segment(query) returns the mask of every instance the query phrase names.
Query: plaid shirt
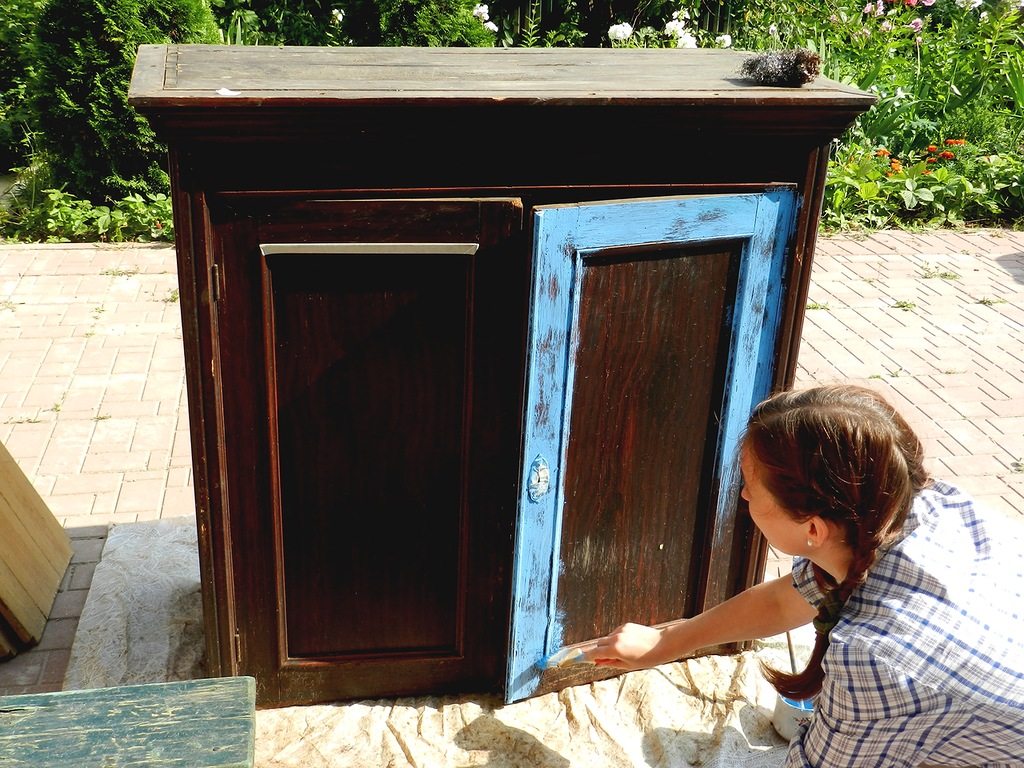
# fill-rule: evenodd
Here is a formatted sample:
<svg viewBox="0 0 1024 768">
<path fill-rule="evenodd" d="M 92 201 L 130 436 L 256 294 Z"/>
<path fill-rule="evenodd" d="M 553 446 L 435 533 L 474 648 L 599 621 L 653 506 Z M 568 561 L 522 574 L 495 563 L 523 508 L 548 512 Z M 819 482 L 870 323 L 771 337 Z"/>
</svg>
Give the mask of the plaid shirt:
<svg viewBox="0 0 1024 768">
<path fill-rule="evenodd" d="M 853 593 L 832 636 L 823 664 L 825 679 L 810 726 L 791 742 L 785 768 L 911 768 L 923 763 L 945 766 L 1024 766 L 1024 555 L 1023 526 L 986 517 L 965 494 L 947 484 L 937 483 L 917 495 L 899 540 L 880 553 L 864 584 Z M 815 606 L 822 598 L 809 561 L 797 558 L 793 571 L 794 585 Z"/>
</svg>

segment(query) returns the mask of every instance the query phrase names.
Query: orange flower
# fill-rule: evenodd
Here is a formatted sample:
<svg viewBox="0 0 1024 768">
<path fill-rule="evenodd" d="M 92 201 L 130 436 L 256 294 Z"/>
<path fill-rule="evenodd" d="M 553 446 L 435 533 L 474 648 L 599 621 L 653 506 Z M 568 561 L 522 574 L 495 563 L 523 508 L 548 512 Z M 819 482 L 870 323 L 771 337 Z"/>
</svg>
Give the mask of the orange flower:
<svg viewBox="0 0 1024 768">
<path fill-rule="evenodd" d="M 890 151 L 884 148 L 879 148 L 875 153 L 876 156 L 881 157 L 886 157 L 890 155 Z"/>
<path fill-rule="evenodd" d="M 922 171 L 922 175 L 931 175 L 933 171 L 926 169 Z"/>
<path fill-rule="evenodd" d="M 936 145 L 932 144 L 927 147 L 927 151 L 930 152 L 935 152 L 939 149 Z"/>
<path fill-rule="evenodd" d="M 897 173 L 901 172 L 903 169 L 901 162 L 897 159 L 892 159 L 890 166 L 892 170 Z"/>
<path fill-rule="evenodd" d="M 960 146 L 966 144 L 966 139 L 946 139 L 944 143 L 947 146 Z"/>
<path fill-rule="evenodd" d="M 937 158 L 935 157 L 928 157 L 926 160 L 927 163 L 933 163 L 937 162 Z"/>
<path fill-rule="evenodd" d="M 940 153 L 939 156 L 941 159 L 945 159 L 947 160 L 956 158 L 953 152 L 947 150 Z"/>
</svg>

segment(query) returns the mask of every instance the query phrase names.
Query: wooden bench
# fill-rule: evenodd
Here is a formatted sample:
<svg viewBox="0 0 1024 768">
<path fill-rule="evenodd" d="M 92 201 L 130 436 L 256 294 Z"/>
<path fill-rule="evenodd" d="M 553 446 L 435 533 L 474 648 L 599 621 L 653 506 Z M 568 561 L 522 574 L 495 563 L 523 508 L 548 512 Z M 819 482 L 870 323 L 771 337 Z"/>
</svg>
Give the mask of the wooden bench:
<svg viewBox="0 0 1024 768">
<path fill-rule="evenodd" d="M 254 720 L 255 680 L 250 677 L 225 678 L 0 697 L 0 766 L 7 768 L 229 768 L 252 768 L 254 757 Z"/>
</svg>

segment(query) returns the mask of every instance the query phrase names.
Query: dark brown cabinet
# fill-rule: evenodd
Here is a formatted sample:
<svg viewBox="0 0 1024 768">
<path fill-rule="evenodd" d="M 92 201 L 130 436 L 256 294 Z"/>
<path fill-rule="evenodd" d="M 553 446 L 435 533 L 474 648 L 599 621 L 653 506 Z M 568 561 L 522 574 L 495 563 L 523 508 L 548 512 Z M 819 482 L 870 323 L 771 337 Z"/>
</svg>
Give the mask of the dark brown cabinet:
<svg viewBox="0 0 1024 768">
<path fill-rule="evenodd" d="M 753 583 L 764 551 L 737 505 L 735 445 L 752 403 L 792 380 L 829 141 L 872 102 L 867 95 L 824 80 L 799 89 L 751 88 L 736 79 L 741 55 L 722 51 L 335 49 L 143 46 L 129 95 L 170 147 L 209 662 L 213 674 L 253 674 L 262 705 L 446 691 L 502 691 L 511 700 L 596 676 L 593 669 L 540 673 L 534 664 L 547 652 L 603 634 L 625 619 L 657 623 L 701 610 Z"/>
</svg>

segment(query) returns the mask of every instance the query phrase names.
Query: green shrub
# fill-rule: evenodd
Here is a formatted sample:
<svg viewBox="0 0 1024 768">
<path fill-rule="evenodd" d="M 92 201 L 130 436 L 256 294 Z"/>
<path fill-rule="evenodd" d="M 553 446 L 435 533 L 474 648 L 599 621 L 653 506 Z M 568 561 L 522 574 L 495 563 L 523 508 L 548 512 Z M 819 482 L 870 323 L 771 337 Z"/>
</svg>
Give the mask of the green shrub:
<svg viewBox="0 0 1024 768">
<path fill-rule="evenodd" d="M 474 15 L 475 0 L 378 0 L 381 21 L 382 43 L 389 46 L 493 46 L 496 36 L 483 25 L 487 22 Z"/>
<path fill-rule="evenodd" d="M 750 4 L 740 0 L 598 0 L 577 3 L 572 0 L 490 0 L 489 9 L 501 29 L 502 44 L 526 47 L 565 45 L 569 46 L 608 47 L 610 43 L 608 33 L 610 27 L 625 23 L 634 31 L 629 40 L 615 41 L 627 44 L 618 47 L 674 47 L 674 40 L 666 39 L 665 24 L 684 13 L 689 16 L 688 33 L 714 47 L 717 35 L 731 32 L 744 6 Z"/>
<path fill-rule="evenodd" d="M 476 0 L 352 0 L 344 4 L 344 13 L 340 21 L 341 40 L 346 43 L 360 45 L 407 46 L 494 46 L 497 31 L 487 25 L 493 25 L 486 13 L 479 11 L 473 15 L 478 6 Z"/>
<path fill-rule="evenodd" d="M 38 149 L 50 166 L 55 186 L 63 187 L 71 194 L 97 202 L 167 188 L 167 177 L 163 168 L 165 152 L 146 121 L 127 104 L 127 91 L 138 45 L 149 43 L 192 43 L 220 41 L 216 25 L 205 0 L 50 0 L 38 21 L 33 49 L 34 72 L 29 95 L 35 130 L 39 132 Z"/>
<path fill-rule="evenodd" d="M 830 169 L 825 211 L 825 224 L 835 227 L 983 223 L 1016 223 L 1024 219 L 1021 185 L 1024 114 L 1024 13 L 1018 0 L 834 0 L 824 3 L 797 0 L 768 0 L 748 5 L 738 44 L 748 48 L 807 46 L 821 52 L 826 76 L 876 92 L 879 101 L 841 138 Z M 926 150 L 932 145 L 955 156 L 944 160 Z M 947 148 L 945 140 L 964 142 Z"/>
<path fill-rule="evenodd" d="M 129 195 L 110 205 L 96 205 L 59 189 L 45 189 L 33 202 L 18 205 L 18 201 L 9 209 L 0 211 L 0 236 L 22 241 L 122 242 L 131 241 L 173 241 L 173 225 L 170 199 L 164 193 L 150 193 L 145 196 Z"/>
<path fill-rule="evenodd" d="M 481 17 L 475 0 L 300 0 L 210 0 L 225 42 L 232 44 L 292 45 L 429 46 L 489 46 L 495 43 L 495 32 L 484 26 L 489 19 Z"/>
<path fill-rule="evenodd" d="M 28 108 L 26 102 L 26 83 L 30 76 L 31 66 L 25 41 L 29 39 L 45 0 L 0 0 L 0 173 L 25 162 L 27 155 L 25 136 L 29 122 Z"/>
<path fill-rule="evenodd" d="M 934 226 L 1018 220 L 1024 211 L 1024 162 L 1018 153 L 988 154 L 964 139 L 947 139 L 897 157 L 884 148 L 867 151 L 860 145 L 847 145 L 830 165 L 823 217 L 826 226 L 837 228 L 864 226 L 879 228 L 912 224 Z"/>
<path fill-rule="evenodd" d="M 229 44 L 296 45 L 328 45 L 338 41 L 333 4 L 319 0 L 211 0 L 211 8 L 223 35 L 224 41 Z"/>
</svg>

